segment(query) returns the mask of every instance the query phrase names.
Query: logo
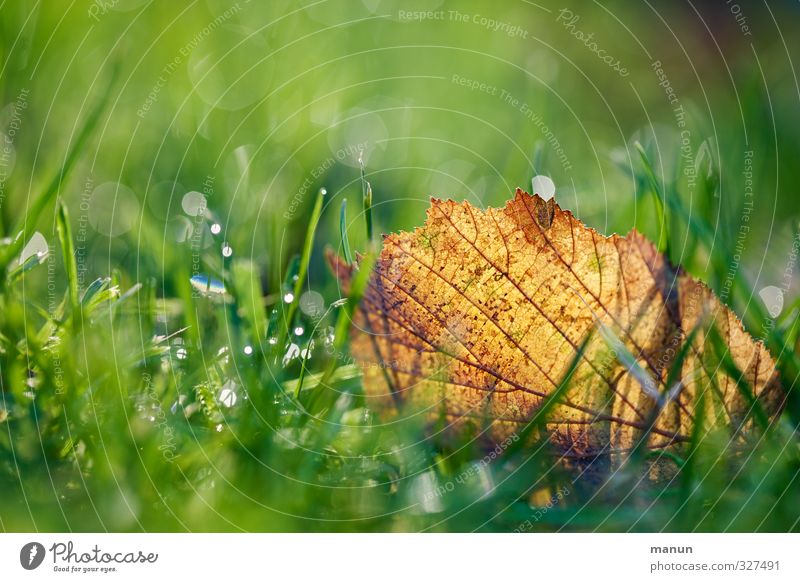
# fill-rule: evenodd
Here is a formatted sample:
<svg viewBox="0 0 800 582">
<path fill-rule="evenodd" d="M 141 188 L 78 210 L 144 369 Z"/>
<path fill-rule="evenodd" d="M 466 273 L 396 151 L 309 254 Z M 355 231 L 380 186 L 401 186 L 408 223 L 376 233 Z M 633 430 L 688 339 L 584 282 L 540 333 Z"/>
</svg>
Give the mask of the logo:
<svg viewBox="0 0 800 582">
<path fill-rule="evenodd" d="M 46 554 L 44 546 L 37 542 L 30 542 L 23 546 L 20 552 L 20 562 L 23 568 L 27 570 L 33 570 L 40 566 L 44 559 Z"/>
</svg>

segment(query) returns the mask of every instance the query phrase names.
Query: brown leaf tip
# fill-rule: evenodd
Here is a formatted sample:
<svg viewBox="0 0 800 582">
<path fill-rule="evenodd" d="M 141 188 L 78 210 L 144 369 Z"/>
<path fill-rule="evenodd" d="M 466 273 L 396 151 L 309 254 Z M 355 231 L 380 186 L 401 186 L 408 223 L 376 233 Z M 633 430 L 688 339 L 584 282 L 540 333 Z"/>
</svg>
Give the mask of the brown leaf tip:
<svg viewBox="0 0 800 582">
<path fill-rule="evenodd" d="M 351 266 L 331 248 L 329 247 L 325 249 L 325 257 L 328 264 L 336 277 L 342 284 L 345 293 L 349 293 L 349 288 L 350 282 L 354 268 L 352 264 Z"/>
</svg>

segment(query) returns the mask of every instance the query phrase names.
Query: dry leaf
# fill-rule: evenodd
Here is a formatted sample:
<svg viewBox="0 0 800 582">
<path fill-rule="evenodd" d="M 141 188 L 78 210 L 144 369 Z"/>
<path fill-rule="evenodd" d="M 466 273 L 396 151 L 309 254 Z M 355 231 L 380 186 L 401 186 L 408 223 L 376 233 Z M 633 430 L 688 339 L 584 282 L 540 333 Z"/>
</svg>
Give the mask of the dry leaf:
<svg viewBox="0 0 800 582">
<path fill-rule="evenodd" d="M 588 458 L 631 450 L 660 407 L 647 444 L 653 448 L 669 448 L 687 440 L 694 426 L 698 393 L 706 390 L 703 427 L 729 425 L 740 428 L 749 407 L 735 381 L 722 372 L 704 331 L 714 324 L 726 341 L 733 359 L 767 412 L 777 412 L 783 396 L 771 355 L 744 330 L 738 318 L 704 285 L 670 264 L 643 235 L 633 230 L 628 236 L 602 236 L 553 203 L 517 190 L 515 198 L 499 209 L 480 210 L 467 203 L 433 200 L 424 226 L 412 232 L 388 235 L 354 322 L 352 353 L 365 369 L 364 385 L 370 405 L 389 417 L 400 409 L 425 413 L 432 421 L 443 418 L 456 430 L 471 422 L 496 443 L 523 427 L 558 384 L 587 334 L 601 324 L 606 333 L 594 334 L 564 396 L 547 419 L 552 442 L 565 457 Z M 698 328 L 675 386 L 665 386 L 667 375 L 683 343 Z M 346 291 L 353 267 L 332 256 L 333 266 Z M 623 353 L 633 354 L 638 365 L 624 364 Z"/>
</svg>

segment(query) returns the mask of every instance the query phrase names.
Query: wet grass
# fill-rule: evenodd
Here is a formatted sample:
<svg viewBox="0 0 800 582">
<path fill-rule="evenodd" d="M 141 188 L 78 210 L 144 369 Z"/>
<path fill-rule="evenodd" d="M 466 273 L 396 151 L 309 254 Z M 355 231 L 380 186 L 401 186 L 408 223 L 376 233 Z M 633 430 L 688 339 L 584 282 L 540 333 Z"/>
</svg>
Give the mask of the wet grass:
<svg viewBox="0 0 800 582">
<path fill-rule="evenodd" d="M 742 83 L 738 104 L 728 100 L 728 87 L 710 88 L 717 119 L 745 118 L 751 131 L 746 145 L 726 123 L 712 130 L 708 114 L 690 113 L 699 178 L 691 191 L 667 160 L 681 157 L 671 141 L 657 140 L 650 120 L 631 112 L 618 135 L 610 122 L 588 124 L 594 140 L 587 144 L 573 116 L 593 120 L 596 105 L 568 113 L 548 91 L 517 77 L 517 70 L 494 77 L 497 63 L 477 60 L 473 77 L 490 80 L 541 110 L 563 142 L 573 144 L 574 172 L 565 171 L 538 128 L 515 117 L 494 119 L 490 128 L 464 121 L 502 110 L 503 102 L 478 93 L 458 93 L 451 82 L 452 60 L 427 53 L 377 61 L 387 84 L 360 88 L 344 105 L 382 112 L 387 145 L 361 165 L 356 155 L 341 156 L 311 120 L 326 114 L 322 106 L 295 126 L 292 115 L 318 94 L 318 79 L 303 83 L 302 104 L 285 94 L 254 107 L 254 118 L 210 108 L 189 88 L 161 93 L 156 107 L 140 122 L 135 112 L 152 80 L 131 81 L 105 67 L 96 92 L 76 83 L 55 104 L 55 122 L 33 113 L 24 122 L 64 146 L 39 147 L 35 133 L 17 143 L 18 159 L 0 219 L 0 348 L 0 531 L 796 531 L 800 529 L 798 349 L 800 303 L 788 301 L 774 318 L 756 294 L 770 278 L 757 267 L 758 253 L 737 258 L 736 237 L 742 215 L 741 150 L 753 149 L 762 192 L 777 192 L 774 206 L 752 223 L 750 250 L 781 229 L 797 234 L 793 193 L 800 182 L 800 142 L 789 132 L 796 111 L 776 99 L 774 125 L 764 122 L 767 100 L 757 82 Z M 690 442 L 670 458 L 678 470 L 672 482 L 650 483 L 640 479 L 652 455 L 645 449 L 608 481 L 589 481 L 555 462 L 542 429 L 548 409 L 568 386 L 569 373 L 522 437 L 493 455 L 469 442 L 425 440 L 414 422 L 383 425 L 366 406 L 360 369 L 347 352 L 349 323 L 377 254 L 380 234 L 418 225 L 430 194 L 497 205 L 537 174 L 554 177 L 559 202 L 605 234 L 637 227 L 686 270 L 708 283 L 741 316 L 748 331 L 765 342 L 776 361 L 788 399 L 780 418 L 771 423 L 753 406 L 753 434 L 741 439 L 730 431 L 695 432 Z M 117 237 L 91 234 L 81 192 L 107 181 L 135 186 L 141 206 L 132 227 Z M 292 77 L 321 46 L 338 46 L 343 55 L 372 49 L 369 38 L 384 24 L 372 21 L 364 34 L 347 34 L 280 60 L 276 76 Z M 326 246 L 361 266 L 348 293 L 340 289 L 323 258 Z M 717 337 L 710 335 L 722 372 L 735 380 L 745 398 L 753 394 Z M 155 51 L 150 68 L 158 72 L 187 42 L 178 33 Z M 403 84 L 407 63 L 422 62 L 445 83 Z M 2 77 L 5 103 L 31 81 L 22 64 Z M 18 257 L 36 231 L 45 233 L 50 249 L 19 263 Z M 195 216 L 181 211 L 182 195 L 203 190 L 209 206 Z M 481 30 L 465 36 L 461 27 L 442 33 L 443 42 L 488 43 Z M 269 41 L 281 47 L 302 34 L 289 26 L 270 32 Z M 54 81 L 36 79 L 32 95 L 58 94 Z M 356 86 L 352 64 L 327 81 Z M 574 57 L 592 71 L 594 56 L 577 48 Z M 791 259 L 780 254 L 770 276 L 778 277 Z M 189 20 L 201 30 L 213 16 L 200 12 Z M 258 152 L 238 148 L 264 139 L 269 146 Z M 409 93 L 425 107 L 395 101 Z M 109 31 L 129 24 L 109 15 Z M 698 143 L 711 152 L 699 164 Z M 774 175 L 770 170 L 774 157 L 783 162 Z M 529 58 L 525 44 L 513 58 Z M 311 173 L 332 156 L 337 162 Z M 647 63 L 639 75 L 650 82 Z M 459 114 L 448 110 L 457 98 Z"/>
<path fill-rule="evenodd" d="M 468 442 L 443 444 L 419 438 L 421 433 L 378 423 L 362 401 L 359 369 L 347 358 L 347 332 L 352 312 L 365 285 L 374 253 L 363 256 L 350 295 L 324 309 L 310 301 L 307 272 L 320 215 L 329 208 L 322 192 L 315 199 L 300 257 L 291 261 L 280 293 L 262 298 L 259 267 L 241 258 L 221 265 L 216 272 L 227 290 L 157 298 L 154 282 L 123 289 L 118 276 L 93 283 L 79 296 L 73 237 L 66 207 L 58 205 L 57 222 L 66 289 L 52 313 L 26 300 L 24 287 L 32 268 L 6 284 L 2 296 L 2 431 L 0 435 L 0 477 L 4 493 L 2 525 L 10 530 L 502 530 L 623 530 L 797 531 L 800 457 L 792 418 L 798 414 L 792 403 L 773 426 L 755 405 L 756 431 L 743 443 L 732 434 L 695 432 L 688 446 L 673 457 L 680 474 L 664 486 L 640 480 L 647 458 L 638 454 L 606 484 L 590 483 L 555 463 L 542 428 L 548 409 L 563 393 L 557 389 L 518 440 L 487 463 L 485 453 Z M 797 324 L 793 314 L 778 320 L 766 338 L 785 380 L 797 369 L 797 354 L 787 349 Z M 757 406 L 720 337 L 710 334 L 724 373 L 736 379 Z M 643 182 L 653 183 L 648 163 L 640 167 Z M 183 333 L 194 327 L 203 331 L 195 335 Z M 570 372 L 560 386 L 568 389 Z"/>
</svg>

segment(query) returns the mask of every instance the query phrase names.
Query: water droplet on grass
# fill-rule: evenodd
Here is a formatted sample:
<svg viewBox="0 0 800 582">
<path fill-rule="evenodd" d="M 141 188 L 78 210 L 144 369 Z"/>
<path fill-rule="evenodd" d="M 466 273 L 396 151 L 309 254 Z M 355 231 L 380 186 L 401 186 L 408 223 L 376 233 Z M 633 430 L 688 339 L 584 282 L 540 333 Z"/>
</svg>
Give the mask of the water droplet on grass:
<svg viewBox="0 0 800 582">
<path fill-rule="evenodd" d="M 237 400 L 236 383 L 229 379 L 222 387 L 218 396 L 220 404 L 228 408 L 230 408 L 234 406 Z"/>
<path fill-rule="evenodd" d="M 213 295 L 225 294 L 226 290 L 223 282 L 205 275 L 196 275 L 191 277 L 190 281 L 192 286 L 200 292 L 204 294 Z"/>
<path fill-rule="evenodd" d="M 222 255 L 227 258 L 231 256 L 232 256 L 233 250 L 231 246 L 227 243 L 225 243 L 222 248 Z"/>
<path fill-rule="evenodd" d="M 30 257 L 36 257 L 39 264 L 48 256 L 49 248 L 46 238 L 39 232 L 35 231 L 28 242 L 23 249 L 18 260 L 18 264 L 24 264 Z"/>
<path fill-rule="evenodd" d="M 221 226 L 219 223 L 215 223 L 211 225 L 210 229 L 212 234 L 217 235 L 221 232 Z"/>
<path fill-rule="evenodd" d="M 759 291 L 759 295 L 766 307 L 770 317 L 775 318 L 781 314 L 784 306 L 784 294 L 781 288 L 774 286 L 766 286 Z"/>
<path fill-rule="evenodd" d="M 293 293 L 289 292 L 284 295 L 283 299 L 285 303 L 290 303 L 294 301 L 294 297 Z"/>
<path fill-rule="evenodd" d="M 171 414 L 176 414 L 180 407 L 181 409 L 186 399 L 186 395 L 179 395 L 178 399 L 171 405 L 170 410 Z"/>
<path fill-rule="evenodd" d="M 553 198 L 556 188 L 554 182 L 550 177 L 543 175 L 537 175 L 532 180 L 532 191 L 545 200 Z"/>
<path fill-rule="evenodd" d="M 282 361 L 283 365 L 286 365 L 294 359 L 298 357 L 300 353 L 300 347 L 296 344 L 292 343 L 288 348 L 286 353 Z"/>
</svg>

